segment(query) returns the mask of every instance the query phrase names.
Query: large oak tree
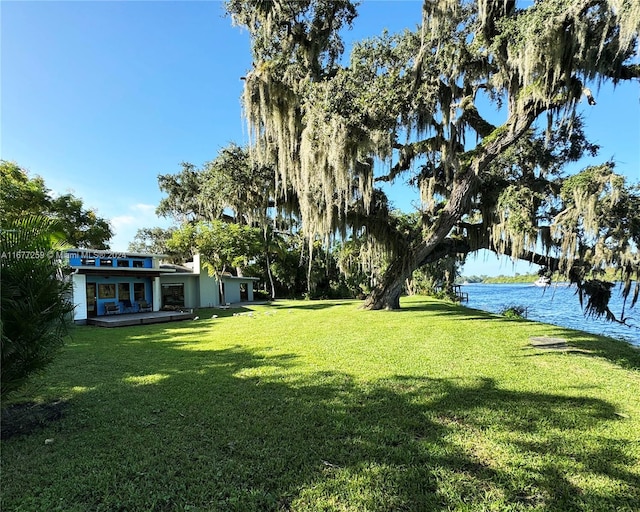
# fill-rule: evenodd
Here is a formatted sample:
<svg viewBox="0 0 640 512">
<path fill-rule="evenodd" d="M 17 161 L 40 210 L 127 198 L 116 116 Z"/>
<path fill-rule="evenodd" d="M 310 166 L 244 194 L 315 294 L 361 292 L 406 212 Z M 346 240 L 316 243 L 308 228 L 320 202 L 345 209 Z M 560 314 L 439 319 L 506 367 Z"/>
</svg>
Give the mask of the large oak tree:
<svg viewBox="0 0 640 512">
<path fill-rule="evenodd" d="M 616 267 L 626 281 L 625 293 L 631 291 L 631 279 L 638 276 L 639 215 L 640 191 L 625 183 L 610 161 L 568 177 L 561 166 L 597 149 L 585 141 L 576 107 L 582 99 L 597 108 L 594 90 L 605 81 L 617 82 L 639 78 L 640 68 L 634 59 L 640 24 L 640 4 L 634 0 L 539 0 L 523 8 L 509 0 L 424 0 L 421 25 L 413 31 L 376 37 L 357 44 L 345 65 L 340 32 L 356 21 L 356 4 L 347 0 L 230 0 L 226 6 L 235 23 L 249 29 L 254 65 L 245 77 L 244 104 L 255 148 L 255 159 L 276 167 L 281 191 L 293 190 L 299 201 L 305 232 L 324 236 L 339 232 L 366 235 L 369 244 L 386 253 L 388 261 L 365 305 L 372 309 L 397 308 L 405 280 L 417 268 L 442 257 L 483 248 L 541 264 L 566 274 L 577 284 L 589 312 L 614 318 L 606 305 L 610 286 L 590 277 L 605 267 Z M 403 232 L 387 209 L 384 194 L 375 186 L 379 182 L 409 182 L 421 191 L 421 229 Z"/>
</svg>

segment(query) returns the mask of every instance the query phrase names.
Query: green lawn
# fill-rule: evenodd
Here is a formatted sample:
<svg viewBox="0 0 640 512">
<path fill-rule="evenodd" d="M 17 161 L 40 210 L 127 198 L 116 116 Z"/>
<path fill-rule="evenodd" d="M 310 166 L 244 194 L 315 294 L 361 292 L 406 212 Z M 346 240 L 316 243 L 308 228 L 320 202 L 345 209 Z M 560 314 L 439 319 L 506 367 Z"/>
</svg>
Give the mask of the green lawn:
<svg viewBox="0 0 640 512">
<path fill-rule="evenodd" d="M 253 307 L 240 317 L 204 309 L 196 321 L 114 329 L 78 327 L 56 362 L 14 401 L 64 401 L 62 417 L 2 441 L 2 511 L 252 511 L 279 510 L 420 511 L 443 510 L 638 511 L 640 507 L 640 352 L 620 342 L 528 321 L 511 321 L 427 298 L 404 299 L 402 311 L 363 312 L 354 301 L 288 302 Z M 561 336 L 568 339 L 572 349 L 562 352 L 530 348 L 529 336 Z"/>
</svg>

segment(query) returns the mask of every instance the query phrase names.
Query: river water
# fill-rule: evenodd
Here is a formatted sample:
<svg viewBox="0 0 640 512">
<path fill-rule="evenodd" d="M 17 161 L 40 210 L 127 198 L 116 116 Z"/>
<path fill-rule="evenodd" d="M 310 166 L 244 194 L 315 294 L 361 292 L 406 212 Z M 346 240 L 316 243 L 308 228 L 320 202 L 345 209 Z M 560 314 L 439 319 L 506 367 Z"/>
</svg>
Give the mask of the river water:
<svg viewBox="0 0 640 512">
<path fill-rule="evenodd" d="M 527 318 L 533 320 L 607 336 L 628 342 L 640 347 L 640 301 L 630 310 L 628 302 L 625 314 L 631 327 L 600 319 L 586 318 L 580 305 L 575 287 L 564 284 L 552 285 L 546 288 L 538 287 L 532 284 L 462 284 L 462 291 L 468 293 L 469 302 L 464 304 L 469 307 L 494 313 L 499 313 L 510 306 L 523 306 L 527 308 Z M 619 317 L 623 304 L 623 300 L 620 293 L 621 287 L 619 286 L 613 290 L 609 308 Z"/>
</svg>

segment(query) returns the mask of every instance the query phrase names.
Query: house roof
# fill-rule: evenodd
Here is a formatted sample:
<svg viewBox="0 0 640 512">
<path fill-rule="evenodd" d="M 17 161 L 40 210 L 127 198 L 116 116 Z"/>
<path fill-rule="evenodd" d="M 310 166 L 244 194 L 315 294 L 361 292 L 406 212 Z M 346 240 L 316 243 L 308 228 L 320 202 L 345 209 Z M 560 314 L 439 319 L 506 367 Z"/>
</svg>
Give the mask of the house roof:
<svg viewBox="0 0 640 512">
<path fill-rule="evenodd" d="M 220 278 L 224 281 L 234 280 L 243 281 L 260 281 L 260 278 L 256 277 L 241 276 L 236 276 L 223 274 Z"/>
<path fill-rule="evenodd" d="M 172 273 L 173 271 L 164 269 L 154 268 L 138 268 L 116 267 L 112 267 L 76 266 L 72 266 L 76 270 L 78 274 L 109 276 L 133 276 L 156 277 L 166 274 Z"/>
<path fill-rule="evenodd" d="M 193 274 L 193 268 L 184 265 L 180 265 L 167 263 L 160 264 L 160 269 L 164 270 L 168 272 L 182 273 Z"/>
<path fill-rule="evenodd" d="M 125 258 L 129 257 L 140 258 L 147 258 L 151 257 L 156 258 L 167 258 L 170 256 L 163 254 L 144 253 L 110 250 L 111 249 L 104 250 L 81 248 L 71 248 L 64 251 L 68 254 L 73 254 L 80 257 L 91 258 L 95 257 L 118 258 Z"/>
</svg>

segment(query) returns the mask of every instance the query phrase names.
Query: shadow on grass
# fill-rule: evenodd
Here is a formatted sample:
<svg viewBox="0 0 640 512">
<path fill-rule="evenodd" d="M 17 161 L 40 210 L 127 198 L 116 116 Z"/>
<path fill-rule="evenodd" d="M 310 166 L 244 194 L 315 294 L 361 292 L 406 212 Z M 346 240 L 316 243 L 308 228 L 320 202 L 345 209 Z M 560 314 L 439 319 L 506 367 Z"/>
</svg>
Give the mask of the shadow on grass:
<svg viewBox="0 0 640 512">
<path fill-rule="evenodd" d="M 527 347 L 526 350 L 530 352 L 525 357 L 535 357 L 552 353 L 563 354 L 569 354 L 586 357 L 595 357 L 607 360 L 623 369 L 636 371 L 640 371 L 640 349 L 629 344 L 623 341 L 615 340 L 593 334 L 583 333 L 579 331 L 567 330 L 558 327 L 555 334 L 567 341 L 568 348 L 556 350 L 546 350 L 539 347 Z"/>
<path fill-rule="evenodd" d="M 299 301 L 281 302 L 277 301 L 265 303 L 255 304 L 259 306 L 265 306 L 274 310 L 306 310 L 311 311 L 318 310 L 322 310 L 338 306 L 353 304 L 357 304 L 356 300 L 346 301 L 313 300 L 311 301 Z M 220 318 L 230 317 L 239 314 L 248 314 L 255 310 L 249 305 L 245 306 L 231 306 L 227 308 L 201 308 L 196 311 L 198 315 L 201 319 L 208 319 L 215 315 Z"/>
<path fill-rule="evenodd" d="M 570 346 L 578 350 L 573 353 L 587 357 L 596 357 L 605 359 L 625 369 L 640 371 L 640 349 L 622 341 L 613 340 L 605 337 L 550 325 L 555 335 L 566 338 Z M 535 325 L 540 323 L 525 319 L 520 320 L 508 319 L 498 315 L 457 304 L 415 297 L 407 301 L 403 301 L 401 309 L 397 310 L 380 312 L 380 314 L 415 314 L 426 313 L 430 317 L 445 317 L 455 320 L 498 323 L 505 322 L 520 322 Z M 209 327 L 201 327 L 201 321 L 211 320 L 214 315 L 219 319 L 239 314 L 251 314 L 254 310 L 251 306 L 226 309 L 209 308 L 197 310 L 199 320 L 182 322 L 179 327 L 168 328 L 164 333 L 174 332 L 181 327 L 189 329 L 192 334 L 194 329 L 201 329 L 204 336 L 209 332 Z M 356 305 L 358 301 L 327 300 L 289 303 L 273 303 L 265 308 L 275 311 L 292 310 L 316 311 L 343 305 Z M 142 326 L 138 330 L 140 340 L 153 340 L 162 341 L 166 339 L 164 334 L 158 334 L 157 330 Z"/>
<path fill-rule="evenodd" d="M 595 335 L 584 333 L 577 331 L 565 331 L 564 336 L 571 345 L 579 349 L 586 355 L 593 357 L 598 357 L 606 359 L 622 368 L 639 371 L 640 369 L 640 348 L 633 346 L 626 342 Z"/>
<path fill-rule="evenodd" d="M 233 316 L 239 314 L 249 313 L 254 310 L 249 307 L 243 306 L 237 306 L 239 307 L 216 308 L 201 308 L 196 310 L 197 316 L 201 319 L 211 319 L 215 315 L 216 318 L 224 318 Z"/>
<path fill-rule="evenodd" d="M 339 372 L 308 372 L 293 354 L 270 355 L 241 347 L 196 351 L 171 342 L 114 340 L 100 355 L 100 365 L 94 364 L 94 348 L 79 346 L 71 355 L 79 362 L 75 372 L 56 385 L 61 389 L 85 389 L 68 401 L 68 413 L 45 433 L 56 441 L 43 449 L 42 443 L 20 435 L 3 444 L 3 502 L 6 509 L 45 510 L 373 510 L 437 510 L 498 508 L 560 510 L 609 510 L 629 508 L 640 499 L 638 475 L 623 468 L 634 463 L 612 440 L 598 439 L 576 443 L 591 427 L 616 420 L 613 407 L 605 401 L 573 396 L 519 392 L 500 389 L 489 379 L 463 380 L 418 378 L 402 376 L 366 383 Z M 606 493 L 587 483 L 591 477 L 616 480 Z M 171 330 L 164 331 L 165 341 L 171 341 Z"/>
<path fill-rule="evenodd" d="M 270 306 L 275 309 L 309 310 L 309 311 L 329 309 L 338 306 L 353 305 L 357 305 L 359 301 L 355 300 L 330 300 L 318 299 L 320 300 L 301 301 L 297 301 L 294 303 L 284 303 L 276 301 L 271 303 Z"/>
<path fill-rule="evenodd" d="M 67 402 L 61 400 L 45 403 L 27 402 L 19 403 L 3 407 L 0 413 L 0 439 L 5 440 L 18 435 L 30 434 L 61 419 L 67 406 Z"/>
<path fill-rule="evenodd" d="M 565 338 L 572 347 L 578 349 L 575 353 L 589 357 L 596 357 L 605 359 L 625 369 L 640 371 L 640 348 L 633 346 L 625 341 L 617 340 L 598 335 L 547 324 L 555 331 L 555 335 Z M 420 301 L 415 300 L 408 303 L 403 303 L 403 308 L 395 311 L 410 313 L 426 312 L 434 316 L 449 316 L 458 320 L 481 320 L 495 322 L 518 322 L 536 324 L 542 324 L 533 320 L 523 319 L 508 319 L 495 314 L 474 309 L 465 306 L 443 302 L 429 301 Z"/>
</svg>

